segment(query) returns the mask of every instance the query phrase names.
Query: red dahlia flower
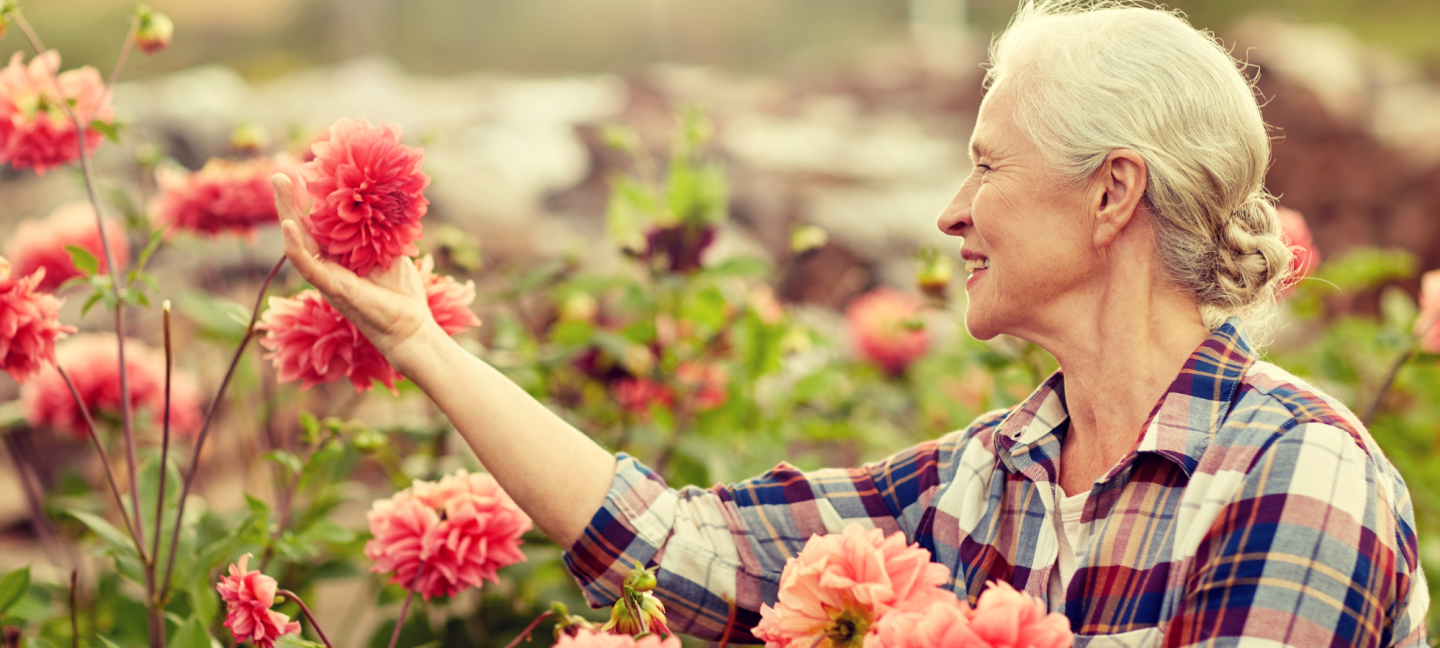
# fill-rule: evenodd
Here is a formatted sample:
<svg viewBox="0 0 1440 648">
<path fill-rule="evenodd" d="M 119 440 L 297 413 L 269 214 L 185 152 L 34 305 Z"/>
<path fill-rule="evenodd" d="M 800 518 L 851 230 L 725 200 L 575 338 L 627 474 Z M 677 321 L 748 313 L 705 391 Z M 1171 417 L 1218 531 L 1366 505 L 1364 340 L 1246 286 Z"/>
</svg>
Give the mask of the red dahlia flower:
<svg viewBox="0 0 1440 648">
<path fill-rule="evenodd" d="M 212 158 L 200 171 L 188 172 L 166 167 L 157 168 L 156 179 L 160 192 L 151 202 L 149 209 L 160 227 L 183 229 L 212 236 L 225 232 L 250 235 L 257 226 L 275 225 L 279 222 L 269 178 L 276 172 L 290 172 L 294 164 L 286 155 L 274 158 L 260 157 L 238 160 Z"/>
<path fill-rule="evenodd" d="M 103 414 L 119 418 L 121 407 L 118 353 L 115 335 L 109 333 L 87 333 L 69 338 L 56 347 L 56 363 L 66 371 L 87 408 L 96 416 Z M 58 371 L 49 370 L 42 373 L 21 389 L 21 400 L 28 422 L 33 426 L 44 426 L 82 438 L 87 434 L 83 416 Z M 138 340 L 126 339 L 125 353 L 132 408 L 149 410 L 153 426 L 158 430 L 163 423 L 165 362 L 163 352 L 150 347 Z M 198 386 L 192 374 L 176 370 L 172 375 L 170 428 L 181 435 L 197 432 L 202 422 L 201 399 Z"/>
<path fill-rule="evenodd" d="M 222 577 L 216 588 L 226 605 L 226 620 L 223 625 L 230 630 L 237 644 L 251 642 L 258 648 L 272 648 L 280 636 L 300 633 L 300 625 L 285 615 L 272 610 L 277 587 L 276 580 L 257 571 L 247 571 L 247 563 L 252 554 L 246 554 L 235 564 L 229 565 L 229 575 Z"/>
<path fill-rule="evenodd" d="M 358 392 L 371 390 L 376 379 L 398 395 L 395 384 L 401 377 L 371 342 L 362 335 L 356 326 L 346 319 L 315 290 L 306 290 L 288 298 L 270 297 L 268 308 L 255 328 L 266 333 L 259 343 L 269 352 L 264 357 L 271 360 L 279 372 L 278 381 L 284 383 L 300 380 L 302 391 L 318 384 L 348 378 Z"/>
<path fill-rule="evenodd" d="M 365 555 L 375 562 L 371 569 L 372 573 L 392 573 L 391 582 L 419 593 L 427 600 L 437 596 L 452 596 L 467 587 L 479 587 L 485 580 L 498 581 L 497 569 L 526 559 L 520 548 L 522 535 L 532 528 L 532 522 L 488 474 L 461 470 L 436 482 L 415 481 L 411 487 L 395 494 L 392 498 L 376 501 L 367 515 L 374 538 L 365 544 Z M 423 571 L 415 582 L 423 561 Z"/>
<path fill-rule="evenodd" d="M 18 276 L 28 275 L 41 268 L 45 270 L 43 279 L 36 287 L 40 290 L 53 291 L 69 279 L 81 276 L 81 272 L 75 267 L 68 246 L 80 247 L 89 252 L 99 263 L 98 273 L 105 274 L 109 271 L 93 206 L 87 202 L 73 202 L 60 206 L 44 219 L 22 221 L 4 248 Z M 120 267 L 126 267 L 129 260 L 129 245 L 123 225 L 114 219 L 106 218 L 105 229 L 111 251 Z"/>
<path fill-rule="evenodd" d="M 1293 256 L 1291 267 L 1292 274 L 1290 279 L 1291 285 L 1312 274 L 1319 265 L 1321 259 L 1319 250 L 1314 244 L 1311 232 L 1304 217 L 1299 211 L 1280 206 L 1277 210 L 1282 230 L 1281 239 L 1291 246 Z"/>
<path fill-rule="evenodd" d="M 469 280 L 462 284 L 453 277 L 433 273 L 434 261 L 431 254 L 416 260 L 416 267 L 426 288 L 429 309 L 439 325 L 447 334 L 452 335 L 470 327 L 479 327 L 482 323 L 469 307 L 476 297 L 474 282 Z"/>
<path fill-rule="evenodd" d="M 0 369 L 6 372 L 17 382 L 24 383 L 36 375 L 45 363 L 53 364 L 56 360 L 55 342 L 59 337 L 77 330 L 72 327 L 60 325 L 57 312 L 64 301 L 50 294 L 34 292 L 45 276 L 43 268 L 31 276 L 12 277 L 10 263 L 0 256 Z"/>
<path fill-rule="evenodd" d="M 35 57 L 28 66 L 23 63 L 23 52 L 15 52 L 6 68 L 0 69 L 0 162 L 7 162 L 16 169 L 32 168 L 41 176 L 51 168 L 79 160 L 79 148 L 74 123 L 62 112 L 62 102 L 68 102 L 82 125 L 96 122 L 113 123 L 113 111 L 105 85 L 98 71 L 88 66 L 58 74 L 58 93 L 54 73 L 60 69 L 60 55 L 52 50 Z M 92 151 L 99 145 L 102 133 L 90 126 L 85 132 L 86 147 Z"/>
<path fill-rule="evenodd" d="M 401 145 L 401 127 L 391 124 L 373 125 L 363 119 L 343 119 L 331 126 L 329 138 L 311 145 L 315 158 L 300 167 L 300 174 L 308 184 L 308 192 L 315 202 L 308 216 L 309 229 L 327 257 L 364 277 L 375 267 L 388 268 L 397 257 L 418 255 L 414 242 L 421 237 L 422 224 L 418 221 L 427 212 L 428 200 L 422 195 L 430 180 L 420 169 L 424 150 Z"/>
<path fill-rule="evenodd" d="M 852 338 L 861 355 L 866 359 L 878 365 L 888 374 L 895 376 L 903 374 L 908 366 L 928 350 L 930 339 L 928 331 L 913 325 L 920 306 L 919 300 L 893 289 L 882 287 L 855 298 L 847 308 L 846 314 Z"/>
</svg>

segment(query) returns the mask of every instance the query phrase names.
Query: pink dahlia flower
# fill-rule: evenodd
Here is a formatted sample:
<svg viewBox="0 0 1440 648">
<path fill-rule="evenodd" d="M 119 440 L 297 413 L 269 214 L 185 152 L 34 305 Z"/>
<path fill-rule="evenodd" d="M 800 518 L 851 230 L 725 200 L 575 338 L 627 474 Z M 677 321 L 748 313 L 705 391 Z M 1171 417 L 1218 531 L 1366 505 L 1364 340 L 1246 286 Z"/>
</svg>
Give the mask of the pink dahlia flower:
<svg viewBox="0 0 1440 648">
<path fill-rule="evenodd" d="M 1038 599 L 1017 591 L 1007 583 L 995 581 L 981 594 L 974 609 L 964 602 L 956 599 L 935 602 L 924 610 L 891 613 L 880 620 L 877 631 L 866 641 L 865 648 L 1067 648 L 1073 644 L 1073 634 L 1065 617 L 1057 613 L 1047 613 Z"/>
<path fill-rule="evenodd" d="M 647 414 L 654 405 L 672 406 L 674 402 L 674 395 L 668 388 L 652 380 L 644 378 L 622 378 L 615 383 L 613 389 L 614 397 L 624 410 L 638 414 Z"/>
<path fill-rule="evenodd" d="M 43 281 L 46 271 L 42 268 L 31 276 L 13 277 L 10 263 L 0 256 L 0 368 L 18 382 L 25 383 L 37 374 L 45 364 L 56 363 L 56 340 L 65 334 L 72 333 L 77 329 L 59 324 L 59 309 L 64 300 L 36 290 Z"/>
<path fill-rule="evenodd" d="M 28 275 L 41 268 L 45 269 L 44 280 L 36 287 L 41 290 L 53 291 L 69 279 L 82 275 L 74 265 L 67 245 L 86 249 L 99 263 L 98 273 L 104 274 L 109 272 L 94 208 L 87 202 L 74 202 L 60 206 L 44 219 L 21 221 L 15 232 L 6 244 L 6 252 L 17 275 Z M 129 245 L 123 225 L 114 219 L 106 217 L 105 232 L 117 264 L 123 268 L 129 264 Z"/>
<path fill-rule="evenodd" d="M 424 150 L 401 145 L 401 127 L 390 124 L 373 125 L 363 119 L 343 119 L 331 126 L 329 138 L 311 145 L 315 158 L 300 167 L 300 174 L 308 184 L 308 192 L 315 202 L 308 216 L 309 228 L 325 255 L 362 276 L 366 275 L 375 267 L 388 268 L 397 257 L 418 255 L 414 242 L 422 236 L 420 219 L 427 212 L 428 200 L 422 195 L 430 180 L 420 169 Z"/>
<path fill-rule="evenodd" d="M 598 633 L 589 630 L 581 629 L 576 636 L 562 635 L 553 648 L 680 648 L 682 644 L 678 637 L 673 636 L 663 639 L 656 635 L 650 635 L 640 639 L 635 638 L 629 635 L 620 634 Z"/>
<path fill-rule="evenodd" d="M 1420 347 L 1423 351 L 1431 353 L 1440 353 L 1440 270 L 1432 270 L 1422 275 L 1420 298 L 1420 314 L 1415 324 L 1415 334 L 1421 336 Z"/>
<path fill-rule="evenodd" d="M 428 306 L 436 321 L 447 334 L 453 335 L 469 327 L 479 327 L 482 322 L 469 308 L 476 296 L 475 288 L 473 280 L 468 280 L 463 284 L 450 276 L 433 273 L 434 261 L 430 254 L 415 261 L 418 270 L 426 289 Z"/>
<path fill-rule="evenodd" d="M 532 522 L 488 474 L 460 471 L 435 482 L 418 481 L 388 499 L 376 501 L 367 515 L 373 539 L 365 544 L 365 555 L 375 562 L 371 569 L 373 573 L 392 573 L 391 582 L 421 594 L 427 600 L 437 596 L 452 596 L 466 587 L 479 587 L 485 580 L 498 581 L 497 569 L 526 559 L 520 548 L 522 535 L 532 528 Z"/>
<path fill-rule="evenodd" d="M 693 392 L 693 403 L 696 409 L 703 411 L 717 408 L 724 404 L 728 397 L 728 375 L 723 366 L 692 361 L 681 363 L 676 370 L 676 381 Z"/>
<path fill-rule="evenodd" d="M 1281 238 L 1291 247 L 1293 255 L 1291 267 L 1292 275 L 1290 280 L 1292 284 L 1313 273 L 1320 263 L 1321 259 L 1319 249 L 1315 246 L 1311 232 L 1304 217 L 1298 210 L 1278 206 L 1277 211 L 1282 230 Z"/>
<path fill-rule="evenodd" d="M 249 642 L 260 648 L 272 648 L 280 636 L 300 633 L 300 623 L 290 620 L 288 616 L 272 610 L 277 587 L 276 580 L 257 571 L 247 571 L 247 563 L 252 554 L 246 554 L 235 564 L 229 565 L 229 575 L 222 577 L 216 588 L 227 607 L 226 620 L 223 625 L 230 630 L 237 644 Z"/>
<path fill-rule="evenodd" d="M 357 327 L 344 317 L 315 290 L 305 290 L 289 298 L 273 297 L 255 329 L 265 332 L 259 344 L 269 352 L 264 357 L 272 361 L 279 372 L 278 379 L 281 383 L 302 381 L 301 390 L 308 389 L 317 384 L 348 378 L 356 390 L 362 392 L 372 389 L 376 379 L 398 395 L 395 383 L 402 378 L 372 343 L 361 334 Z"/>
<path fill-rule="evenodd" d="M 160 192 L 150 203 L 149 211 L 161 227 L 187 230 L 212 236 L 227 232 L 250 236 L 256 227 L 278 224 L 279 219 L 269 178 L 277 172 L 290 172 L 294 163 L 286 156 L 273 157 L 260 157 L 236 160 L 217 158 L 209 160 L 201 170 L 190 172 L 168 167 L 157 168 L 156 179 Z"/>
<path fill-rule="evenodd" d="M 859 648 L 883 616 L 895 611 L 921 611 L 936 601 L 954 600 L 954 595 L 941 587 L 950 575 L 944 566 L 931 562 L 930 552 L 907 544 L 901 532 L 886 537 L 881 529 L 866 530 L 853 523 L 840 533 L 813 537 L 782 571 L 777 606 L 762 605 L 761 619 L 753 634 L 766 642 L 767 648 L 810 648 Z"/>
<path fill-rule="evenodd" d="M 879 366 L 890 376 L 902 375 L 911 363 L 926 353 L 930 344 L 930 335 L 915 319 L 921 305 L 918 299 L 890 288 L 882 287 L 855 298 L 847 308 L 846 313 L 852 339 L 863 357 Z"/>
<path fill-rule="evenodd" d="M 110 333 L 86 333 L 69 338 L 56 346 L 56 363 L 65 370 L 93 417 L 110 416 L 117 419 L 121 416 L 118 351 L 115 336 Z M 21 389 L 21 402 L 31 426 L 46 426 L 83 439 L 87 434 L 84 419 L 63 379 L 56 370 L 43 372 Z M 152 348 L 137 340 L 127 338 L 125 350 L 132 409 L 149 411 L 153 427 L 158 430 L 163 423 L 165 362 L 163 352 Z M 174 432 L 187 435 L 197 432 L 203 421 L 199 388 L 192 373 L 177 370 L 172 373 L 170 429 Z"/>
<path fill-rule="evenodd" d="M 98 70 L 88 66 L 59 74 L 58 92 L 53 74 L 59 70 L 61 56 L 53 50 L 35 57 L 28 65 L 22 63 L 23 52 L 15 52 L 6 68 L 0 69 L 0 160 L 17 169 L 32 168 L 41 176 L 52 168 L 79 160 L 79 151 L 76 130 L 72 121 L 65 116 L 61 106 L 62 102 L 69 102 L 81 124 L 113 122 L 113 111 L 107 90 Z M 101 142 L 101 132 L 91 127 L 84 132 L 87 148 L 93 151 Z"/>
</svg>

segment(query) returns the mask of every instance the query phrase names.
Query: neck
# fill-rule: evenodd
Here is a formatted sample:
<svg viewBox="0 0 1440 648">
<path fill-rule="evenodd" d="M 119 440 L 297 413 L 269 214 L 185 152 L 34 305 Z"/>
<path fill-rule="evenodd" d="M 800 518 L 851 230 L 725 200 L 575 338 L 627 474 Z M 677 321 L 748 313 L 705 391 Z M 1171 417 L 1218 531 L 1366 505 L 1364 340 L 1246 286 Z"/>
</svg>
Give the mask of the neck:
<svg viewBox="0 0 1440 648">
<path fill-rule="evenodd" d="M 1031 339 L 1057 357 L 1064 376 L 1066 405 L 1071 425 L 1062 448 L 1061 485 L 1070 494 L 1084 492 L 1132 448 L 1142 432 L 1141 426 L 1195 349 L 1209 336 L 1193 301 L 1168 284 L 1156 269 L 1139 261 L 1101 273 L 1091 290 L 1074 296 L 1062 311 L 1065 317 Z M 1110 259 L 1133 258 L 1119 253 Z"/>
</svg>

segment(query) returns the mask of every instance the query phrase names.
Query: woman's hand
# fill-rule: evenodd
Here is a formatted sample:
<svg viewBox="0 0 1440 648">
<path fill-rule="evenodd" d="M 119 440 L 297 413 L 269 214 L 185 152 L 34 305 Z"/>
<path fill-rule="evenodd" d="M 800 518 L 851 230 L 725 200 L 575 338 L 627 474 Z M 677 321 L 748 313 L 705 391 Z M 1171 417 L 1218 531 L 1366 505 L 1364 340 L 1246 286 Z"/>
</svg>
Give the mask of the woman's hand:
<svg viewBox="0 0 1440 648">
<path fill-rule="evenodd" d="M 413 262 L 406 258 L 398 258 L 387 268 L 376 267 L 367 277 L 360 277 L 347 268 L 319 257 L 319 245 L 307 229 L 300 215 L 308 211 L 308 197 L 303 180 L 296 175 L 297 188 L 286 174 L 277 173 L 271 179 L 284 238 L 284 252 L 301 276 L 318 289 L 325 299 L 358 328 L 399 371 L 408 375 L 405 361 L 410 344 L 439 329 L 428 307 L 425 288 Z"/>
</svg>

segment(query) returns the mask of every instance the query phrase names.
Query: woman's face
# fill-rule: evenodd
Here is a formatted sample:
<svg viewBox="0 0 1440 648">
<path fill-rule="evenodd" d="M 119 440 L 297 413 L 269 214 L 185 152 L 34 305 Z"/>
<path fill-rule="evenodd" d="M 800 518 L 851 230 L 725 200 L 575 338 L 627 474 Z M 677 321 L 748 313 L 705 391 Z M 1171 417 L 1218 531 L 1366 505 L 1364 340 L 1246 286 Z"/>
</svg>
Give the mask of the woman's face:
<svg viewBox="0 0 1440 648">
<path fill-rule="evenodd" d="M 941 232 L 963 238 L 961 249 L 969 275 L 965 285 L 968 298 L 966 326 L 975 338 L 985 340 L 1003 332 L 1033 341 L 1054 334 L 1089 294 L 1087 280 L 1096 258 L 1089 221 L 1085 216 L 1085 186 L 1064 187 L 1040 152 L 1013 120 L 1015 102 L 1001 83 L 983 101 L 971 141 L 972 172 L 936 222 Z"/>
</svg>

